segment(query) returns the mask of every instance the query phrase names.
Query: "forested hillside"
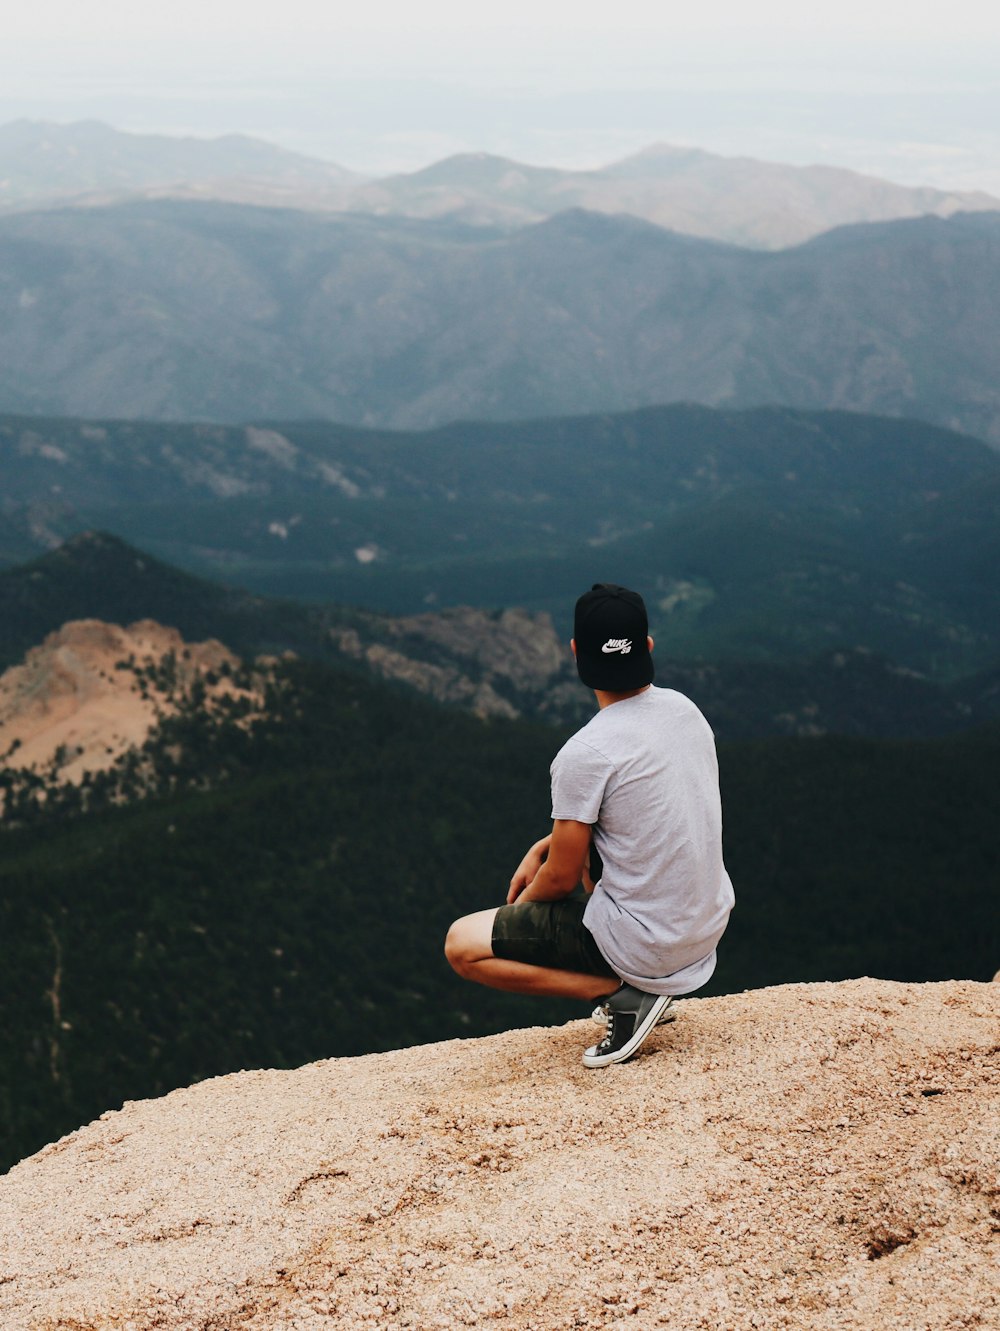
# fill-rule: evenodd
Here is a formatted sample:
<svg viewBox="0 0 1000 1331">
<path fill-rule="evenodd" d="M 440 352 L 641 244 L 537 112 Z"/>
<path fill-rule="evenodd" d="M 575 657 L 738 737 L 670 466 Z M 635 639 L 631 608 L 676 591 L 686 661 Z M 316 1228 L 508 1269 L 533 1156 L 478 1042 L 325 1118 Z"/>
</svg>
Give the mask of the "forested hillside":
<svg viewBox="0 0 1000 1331">
<path fill-rule="evenodd" d="M 288 653 L 389 681 L 484 716 L 535 718 L 558 724 L 579 724 L 591 714 L 591 697 L 579 683 L 568 646 L 569 629 L 560 635 L 547 613 L 458 607 L 399 617 L 327 603 L 304 604 L 250 595 L 179 571 L 105 533 L 84 533 L 38 560 L 0 572 L 0 668 L 19 664 L 25 653 L 70 621 L 83 619 L 121 625 L 149 619 L 178 630 L 188 641 L 214 637 L 245 657 Z M 881 737 L 929 737 L 969 728 L 1000 716 L 996 666 L 944 683 L 858 646 L 784 661 L 679 660 L 668 626 L 656 652 L 657 680 L 694 698 L 721 738 L 835 734 Z"/>
<path fill-rule="evenodd" d="M 11 419 L 0 420 L 0 459 L 6 479 L 3 545 L 19 559 L 82 529 L 100 527 L 176 564 L 258 593 L 326 601 L 408 615 L 455 605 L 547 611 L 568 639 L 570 607 L 583 586 L 608 579 L 637 587 L 646 597 L 662 656 L 677 660 L 789 663 L 858 647 L 943 681 L 991 667 L 1000 654 L 1000 455 L 979 441 L 917 422 L 772 408 L 739 413 L 676 405 L 626 414 L 491 425 L 464 424 L 424 433 L 365 431 L 322 423 L 237 427 Z M 223 626 L 184 630 L 226 637 Z M 141 612 L 162 620 L 159 606 Z M 85 614 L 116 617 L 90 606 Z"/>
</svg>

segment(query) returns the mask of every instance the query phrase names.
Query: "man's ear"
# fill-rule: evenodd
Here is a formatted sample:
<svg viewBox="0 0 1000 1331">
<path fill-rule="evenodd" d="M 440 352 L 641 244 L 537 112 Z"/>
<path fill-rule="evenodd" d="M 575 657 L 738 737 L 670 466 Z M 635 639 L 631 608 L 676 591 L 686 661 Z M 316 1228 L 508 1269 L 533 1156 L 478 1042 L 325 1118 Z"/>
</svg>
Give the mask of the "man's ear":
<svg viewBox="0 0 1000 1331">
<path fill-rule="evenodd" d="M 575 638 L 571 638 L 570 642 L 571 650 L 575 658 L 577 653 Z"/>
<path fill-rule="evenodd" d="M 654 646 L 654 640 L 651 636 L 647 636 L 647 646 L 650 653 L 652 653 Z"/>
</svg>

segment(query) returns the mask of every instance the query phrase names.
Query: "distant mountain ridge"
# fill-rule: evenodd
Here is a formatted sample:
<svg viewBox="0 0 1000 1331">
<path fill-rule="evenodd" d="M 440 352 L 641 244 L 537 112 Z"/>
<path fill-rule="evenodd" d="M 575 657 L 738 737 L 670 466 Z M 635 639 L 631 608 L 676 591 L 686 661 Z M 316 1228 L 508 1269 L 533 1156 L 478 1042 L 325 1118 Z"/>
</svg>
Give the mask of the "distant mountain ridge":
<svg viewBox="0 0 1000 1331">
<path fill-rule="evenodd" d="M 678 400 L 738 408 L 774 403 L 918 417 L 1000 442 L 1000 212 L 849 227 L 773 255 L 675 235 L 634 219 L 573 211 L 509 234 L 438 221 L 313 214 L 227 205 L 163 201 L 110 208 L 15 214 L 0 218 L 0 409 L 35 414 L 214 420 L 325 419 L 398 428 L 423 428 L 453 420 L 502 419 L 617 411 Z"/>
<path fill-rule="evenodd" d="M 827 165 L 795 166 L 730 157 L 660 143 L 603 167 L 583 171 L 533 166 L 485 153 L 461 153 L 412 172 L 370 181 L 337 166 L 240 135 L 201 139 L 125 133 L 95 121 L 59 124 L 21 120 L 0 126 L 0 210 L 61 203 L 92 204 L 134 196 L 214 199 L 235 202 L 427 218 L 449 218 L 478 225 L 520 227 L 576 207 L 604 213 L 627 213 L 675 231 L 763 249 L 783 248 L 840 225 L 999 208 L 1000 201 L 986 194 L 903 186 Z"/>
<path fill-rule="evenodd" d="M 505 226 L 532 224 L 574 207 L 605 214 L 627 214 L 677 232 L 753 248 L 778 249 L 799 243 L 838 226 L 932 215 L 946 217 L 960 211 L 997 210 L 1000 200 L 983 193 L 961 193 L 898 185 L 844 169 L 818 165 L 800 167 L 718 155 L 692 148 L 655 144 L 639 153 L 604 167 L 580 172 L 536 167 L 483 153 L 456 155 L 418 171 L 358 185 L 348 196 L 351 210 L 420 217 L 448 217 L 467 222 Z"/>
<path fill-rule="evenodd" d="M 325 207 L 337 206 L 362 178 L 344 168 L 298 154 L 246 135 L 234 134 L 212 139 L 121 132 L 97 120 L 60 124 L 20 119 L 0 126 L 0 210 L 80 203 L 90 205 L 136 194 L 225 199 L 249 203 Z"/>
<path fill-rule="evenodd" d="M 853 415 L 765 409 L 741 413 L 676 406 L 622 414 L 503 424 L 465 424 L 412 435 L 316 423 L 239 427 L 0 418 L 0 464 L 6 480 L 0 535 L 15 559 L 24 559 L 82 530 L 102 528 L 188 570 L 263 594 L 358 606 L 408 617 L 461 605 L 546 612 L 568 640 L 570 606 L 582 587 L 603 579 L 636 586 L 647 597 L 654 634 L 675 661 L 786 663 L 859 648 L 942 681 L 990 668 L 1000 655 L 1000 455 L 983 443 L 919 423 Z M 171 621 L 166 604 L 80 608 L 73 615 Z M 185 634 L 228 638 L 207 613 Z"/>
</svg>

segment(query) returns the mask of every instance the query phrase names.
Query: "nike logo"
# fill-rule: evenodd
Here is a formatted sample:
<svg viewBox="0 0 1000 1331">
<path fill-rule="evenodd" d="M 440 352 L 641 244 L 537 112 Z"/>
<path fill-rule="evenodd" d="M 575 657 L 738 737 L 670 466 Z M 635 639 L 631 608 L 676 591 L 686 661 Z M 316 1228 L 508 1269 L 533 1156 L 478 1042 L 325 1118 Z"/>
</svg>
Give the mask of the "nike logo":
<svg viewBox="0 0 1000 1331">
<path fill-rule="evenodd" d="M 602 653 L 609 654 L 617 652 L 624 655 L 630 653 L 632 644 L 631 640 L 625 639 L 609 639 L 602 647 Z"/>
</svg>

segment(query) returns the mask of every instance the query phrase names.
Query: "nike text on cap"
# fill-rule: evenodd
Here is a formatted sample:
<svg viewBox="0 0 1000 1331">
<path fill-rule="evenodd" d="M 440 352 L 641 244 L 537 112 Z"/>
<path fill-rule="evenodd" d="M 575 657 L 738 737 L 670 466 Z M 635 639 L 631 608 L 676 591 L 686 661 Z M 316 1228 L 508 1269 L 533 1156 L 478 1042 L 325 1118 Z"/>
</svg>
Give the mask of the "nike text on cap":
<svg viewBox="0 0 1000 1331">
<path fill-rule="evenodd" d="M 588 687 L 609 692 L 625 692 L 643 687 L 652 682 L 654 675 L 653 661 L 648 648 L 648 621 L 644 602 L 638 593 L 613 584 L 596 584 L 576 602 L 574 622 L 577 667 L 580 678 Z"/>
</svg>

